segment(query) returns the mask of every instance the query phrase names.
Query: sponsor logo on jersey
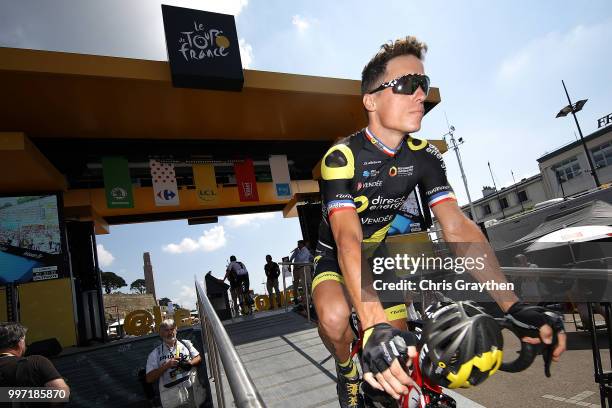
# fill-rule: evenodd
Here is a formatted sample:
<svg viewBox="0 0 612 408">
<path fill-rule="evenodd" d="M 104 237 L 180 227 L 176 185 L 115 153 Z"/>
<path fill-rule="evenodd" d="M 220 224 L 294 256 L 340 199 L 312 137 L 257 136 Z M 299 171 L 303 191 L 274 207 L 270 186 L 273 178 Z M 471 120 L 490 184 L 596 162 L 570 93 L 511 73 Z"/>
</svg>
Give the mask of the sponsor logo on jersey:
<svg viewBox="0 0 612 408">
<path fill-rule="evenodd" d="M 371 200 L 369 208 L 371 210 L 396 210 L 402 207 L 407 197 L 408 196 L 403 196 L 395 198 L 385 198 L 379 195 Z"/>
<path fill-rule="evenodd" d="M 380 187 L 383 185 L 383 181 L 381 180 L 375 180 L 377 181 L 367 182 L 363 183 L 362 186 L 364 188 Z M 360 182 L 359 184 L 361 184 Z"/>
<path fill-rule="evenodd" d="M 441 191 L 447 191 L 451 189 L 449 186 L 439 186 L 427 191 L 426 190 L 426 195 L 429 196 Z"/>
<path fill-rule="evenodd" d="M 379 175 L 381 173 L 377 170 L 364 170 L 362 174 L 364 178 L 375 177 Z"/>
<path fill-rule="evenodd" d="M 367 225 L 383 223 L 386 223 L 392 220 L 395 216 L 395 214 L 389 214 L 389 215 L 377 217 L 366 217 L 361 220 L 362 224 Z"/>
<path fill-rule="evenodd" d="M 427 147 L 426 152 L 434 156 L 440 161 L 441 167 L 443 169 L 445 169 L 445 163 L 444 163 L 442 155 L 436 146 L 435 146 L 431 144 Z"/>
<path fill-rule="evenodd" d="M 364 166 L 369 165 L 375 165 L 380 164 L 383 162 L 379 160 L 377 161 L 364 161 L 363 164 Z"/>
<path fill-rule="evenodd" d="M 388 174 L 389 174 L 390 177 L 394 177 L 396 176 L 398 171 L 396 166 L 392 166 L 389 170 Z"/>
<path fill-rule="evenodd" d="M 351 194 L 347 194 L 341 193 L 340 194 L 336 194 L 336 198 L 341 199 L 350 199 L 352 200 L 353 198 Z"/>
<path fill-rule="evenodd" d="M 400 176 L 410 176 L 412 175 L 414 170 L 414 166 L 410 165 L 412 166 L 398 167 L 397 168 L 397 175 Z"/>
<path fill-rule="evenodd" d="M 361 190 L 363 188 L 363 184 L 362 182 L 358 182 L 357 185 L 357 190 Z"/>
</svg>

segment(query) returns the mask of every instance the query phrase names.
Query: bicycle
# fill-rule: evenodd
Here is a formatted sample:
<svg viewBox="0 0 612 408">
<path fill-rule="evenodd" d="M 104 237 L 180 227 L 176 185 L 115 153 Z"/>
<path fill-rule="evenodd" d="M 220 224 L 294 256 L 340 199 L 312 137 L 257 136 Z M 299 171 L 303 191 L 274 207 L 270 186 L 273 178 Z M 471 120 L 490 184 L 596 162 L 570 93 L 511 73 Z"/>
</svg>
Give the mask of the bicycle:
<svg viewBox="0 0 612 408">
<path fill-rule="evenodd" d="M 442 387 L 434 383 L 422 374 L 419 363 L 422 359 L 421 352 L 423 343 L 416 345 L 419 353 L 419 358 L 412 361 L 411 367 L 406 367 L 407 355 L 407 347 L 400 351 L 400 363 L 418 386 L 409 386 L 409 393 L 398 400 L 393 399 L 390 395 L 385 392 L 374 389 L 367 382 L 363 382 L 362 389 L 366 408 L 456 408 L 456 403 L 453 398 L 443 393 Z M 550 369 L 552 358 L 552 353 L 557 343 L 557 337 L 555 332 L 552 344 L 548 345 L 534 345 L 521 341 L 521 348 L 516 359 L 509 362 L 501 362 L 500 371 L 514 373 L 523 371 L 531 366 L 537 355 L 541 353 L 544 359 L 546 376 L 551 377 Z M 501 329 L 507 329 L 520 339 L 524 337 L 539 337 L 539 332 L 535 330 L 523 329 L 516 326 L 506 318 L 495 319 Z M 358 318 L 354 312 L 351 317 L 351 326 L 354 332 L 357 328 L 357 337 L 351 349 L 351 357 L 358 355 L 361 364 L 361 331 Z M 419 338 L 425 323 L 421 320 L 409 320 L 409 330 L 416 332 Z"/>
</svg>

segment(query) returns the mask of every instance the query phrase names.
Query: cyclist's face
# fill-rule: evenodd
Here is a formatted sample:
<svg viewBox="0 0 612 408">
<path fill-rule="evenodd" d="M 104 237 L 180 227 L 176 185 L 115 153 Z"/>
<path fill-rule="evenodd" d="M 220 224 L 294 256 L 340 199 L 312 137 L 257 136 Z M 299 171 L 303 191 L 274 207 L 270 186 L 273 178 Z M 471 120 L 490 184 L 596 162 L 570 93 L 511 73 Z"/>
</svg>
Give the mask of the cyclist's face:
<svg viewBox="0 0 612 408">
<path fill-rule="evenodd" d="M 415 132 L 419 130 L 424 113 L 424 102 L 426 98 L 424 91 L 420 87 L 411 95 L 395 94 L 390 87 L 374 94 L 375 109 L 374 113 L 377 117 L 383 127 L 404 132 Z M 422 61 L 412 55 L 406 55 L 392 58 L 387 64 L 386 71 L 380 83 L 390 81 L 406 74 L 424 74 L 424 67 Z"/>
</svg>

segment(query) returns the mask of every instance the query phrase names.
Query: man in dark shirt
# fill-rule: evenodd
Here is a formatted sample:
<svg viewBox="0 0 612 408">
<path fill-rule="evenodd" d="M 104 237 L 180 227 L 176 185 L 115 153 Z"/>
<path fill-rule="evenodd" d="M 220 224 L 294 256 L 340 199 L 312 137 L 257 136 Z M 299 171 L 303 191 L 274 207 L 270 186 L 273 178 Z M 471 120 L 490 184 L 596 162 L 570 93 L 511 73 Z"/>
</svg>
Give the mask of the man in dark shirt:
<svg viewBox="0 0 612 408">
<path fill-rule="evenodd" d="M 11 322 L 2 322 L 0 325 L 0 386 L 7 387 L 47 387 L 59 389 L 65 391 L 68 398 L 70 391 L 68 386 L 51 362 L 46 357 L 38 355 L 23 357 L 26 349 L 25 336 L 27 329 L 19 323 Z"/>
<path fill-rule="evenodd" d="M 270 304 L 271 308 L 280 307 L 281 303 L 280 293 L 279 288 L 279 283 L 278 279 L 280 275 L 280 269 L 277 263 L 272 261 L 271 255 L 266 255 L 266 263 L 264 266 L 264 268 L 267 279 L 266 285 L 270 300 Z M 274 301 L 273 290 L 275 290 L 276 295 Z"/>
</svg>

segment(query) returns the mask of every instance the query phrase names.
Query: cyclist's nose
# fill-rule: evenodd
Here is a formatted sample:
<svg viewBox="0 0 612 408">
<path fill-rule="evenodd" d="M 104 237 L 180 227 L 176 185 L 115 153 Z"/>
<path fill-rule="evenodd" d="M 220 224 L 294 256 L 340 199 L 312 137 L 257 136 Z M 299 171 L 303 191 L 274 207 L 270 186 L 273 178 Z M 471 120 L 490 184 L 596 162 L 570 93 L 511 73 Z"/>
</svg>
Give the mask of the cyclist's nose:
<svg viewBox="0 0 612 408">
<path fill-rule="evenodd" d="M 416 101 L 422 103 L 425 101 L 426 97 L 426 95 L 424 91 L 420 85 L 414 93 L 415 102 Z"/>
</svg>

